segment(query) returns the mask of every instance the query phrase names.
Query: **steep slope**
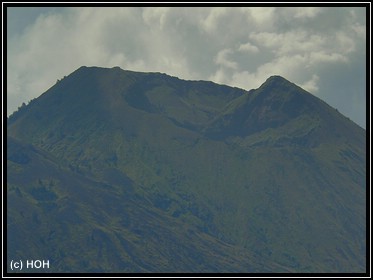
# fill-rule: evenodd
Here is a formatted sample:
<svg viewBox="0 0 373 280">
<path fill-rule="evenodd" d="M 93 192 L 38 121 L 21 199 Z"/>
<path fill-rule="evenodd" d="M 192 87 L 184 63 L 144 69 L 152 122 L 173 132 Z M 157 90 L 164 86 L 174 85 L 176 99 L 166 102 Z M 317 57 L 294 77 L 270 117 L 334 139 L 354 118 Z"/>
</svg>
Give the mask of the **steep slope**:
<svg viewBox="0 0 373 280">
<path fill-rule="evenodd" d="M 59 211 L 42 212 L 45 197 L 58 205 L 54 209 L 76 208 L 76 215 L 88 225 L 80 228 L 81 235 L 88 236 L 96 229 L 103 230 L 107 235 L 99 237 L 118 248 L 118 262 L 114 268 L 129 271 L 189 271 L 222 272 L 229 271 L 258 272 L 365 272 L 366 225 L 365 220 L 366 198 L 365 131 L 320 100 L 279 76 L 270 77 L 259 89 L 247 91 L 202 81 L 185 81 L 159 73 L 139 73 L 113 68 L 81 67 L 8 119 L 8 168 L 9 222 L 23 219 L 15 206 L 21 204 L 44 221 L 43 234 L 53 231 L 57 232 L 53 252 L 60 251 L 57 270 L 91 270 L 99 256 L 113 257 L 114 246 L 101 248 L 73 234 L 73 223 L 63 223 L 64 230 L 55 230 L 62 227 Z M 9 229 L 11 255 L 22 253 L 22 232 L 41 228 L 33 218 L 26 223 L 14 223 Z M 90 256 L 85 265 L 77 261 L 78 250 L 62 240 L 65 235 L 76 244 L 85 244 L 84 252 Z M 122 224 L 122 215 L 126 215 L 140 227 L 140 231 Z M 71 199 L 63 200 L 54 190 L 47 181 L 58 182 L 58 189 Z M 145 251 L 154 251 L 157 257 L 140 261 Z M 123 238 L 135 248 L 131 254 L 127 253 Z M 33 240 L 35 252 L 43 252 L 43 245 Z M 111 271 L 108 263 L 100 267 L 100 271 Z M 134 242 L 145 237 L 150 244 Z M 176 262 L 174 254 L 182 256 Z"/>
<path fill-rule="evenodd" d="M 207 271 L 242 272 L 244 268 L 256 273 L 259 267 L 269 272 L 275 268 L 287 272 L 286 268 L 278 267 L 274 264 L 264 264 L 240 248 L 222 242 L 211 236 L 199 231 L 195 226 L 181 222 L 177 219 L 167 215 L 152 204 L 147 197 L 141 197 L 135 194 L 136 185 L 122 174 L 113 174 L 104 182 L 99 182 L 63 168 L 55 162 L 53 156 L 30 145 L 25 145 L 14 139 L 8 138 L 8 183 L 7 199 L 9 207 L 8 218 L 8 260 L 17 259 L 26 259 L 39 256 L 46 256 L 50 262 L 50 272 L 192 272 Z M 23 272 L 36 272 L 30 269 Z"/>
<path fill-rule="evenodd" d="M 295 125 L 301 125 L 305 123 L 308 125 L 314 125 L 313 129 L 319 131 L 318 135 L 308 135 L 310 139 L 319 138 L 319 144 L 336 137 L 338 133 L 354 141 L 359 141 L 359 145 L 363 144 L 360 136 L 363 130 L 352 122 L 340 114 L 324 102 L 294 84 L 279 76 L 272 76 L 260 87 L 256 90 L 251 91 L 231 101 L 226 107 L 212 122 L 206 131 L 211 137 L 222 138 L 226 138 L 230 136 L 236 136 L 245 137 L 269 129 L 276 129 L 282 126 L 289 126 L 289 122 Z M 312 143 L 314 146 L 318 143 Z M 286 133 L 289 134 L 288 128 Z M 358 134 L 357 138 L 353 137 Z"/>
</svg>

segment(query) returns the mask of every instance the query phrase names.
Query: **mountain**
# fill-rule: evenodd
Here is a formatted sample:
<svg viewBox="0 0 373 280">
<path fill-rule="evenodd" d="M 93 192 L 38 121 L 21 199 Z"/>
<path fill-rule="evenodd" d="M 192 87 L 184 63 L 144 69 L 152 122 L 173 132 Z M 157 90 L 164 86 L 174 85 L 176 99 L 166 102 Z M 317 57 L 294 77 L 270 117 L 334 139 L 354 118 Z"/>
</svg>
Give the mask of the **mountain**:
<svg viewBox="0 0 373 280">
<path fill-rule="evenodd" d="M 332 272 L 366 273 L 366 131 L 321 100 L 280 76 L 271 76 L 259 88 L 248 91 L 204 81 L 187 81 L 159 73 L 142 73 L 113 68 L 81 67 L 9 117 L 7 124 L 7 260 L 48 257 L 51 264 L 50 272 Z"/>
</svg>

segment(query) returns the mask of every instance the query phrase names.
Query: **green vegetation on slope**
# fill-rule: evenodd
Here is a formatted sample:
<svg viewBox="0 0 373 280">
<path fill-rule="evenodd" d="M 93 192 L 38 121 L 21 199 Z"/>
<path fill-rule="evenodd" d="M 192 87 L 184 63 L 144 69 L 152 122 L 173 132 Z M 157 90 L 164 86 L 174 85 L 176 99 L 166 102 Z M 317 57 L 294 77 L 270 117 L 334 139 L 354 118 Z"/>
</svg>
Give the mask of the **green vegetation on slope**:
<svg viewBox="0 0 373 280">
<path fill-rule="evenodd" d="M 257 90 L 246 91 L 201 81 L 184 81 L 158 73 L 141 73 L 112 69 L 82 67 L 53 87 L 8 120 L 8 258 L 29 256 L 35 254 L 52 256 L 55 271 L 156 272 L 365 272 L 365 207 L 366 203 L 365 178 L 365 131 L 320 100 L 280 77 L 271 77 Z M 39 233 L 39 239 L 27 232 Z M 27 240 L 31 244 L 26 250 L 24 245 Z"/>
</svg>

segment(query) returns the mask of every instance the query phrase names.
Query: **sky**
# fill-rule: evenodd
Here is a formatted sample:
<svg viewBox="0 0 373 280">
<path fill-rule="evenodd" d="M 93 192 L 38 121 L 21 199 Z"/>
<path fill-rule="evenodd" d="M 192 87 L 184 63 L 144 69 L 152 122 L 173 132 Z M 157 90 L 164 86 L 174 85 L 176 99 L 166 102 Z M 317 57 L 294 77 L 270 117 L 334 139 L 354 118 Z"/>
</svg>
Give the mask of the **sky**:
<svg viewBox="0 0 373 280">
<path fill-rule="evenodd" d="M 118 67 L 128 70 L 146 72 L 160 72 L 188 80 L 208 80 L 248 90 L 258 88 L 271 75 L 280 75 L 320 98 L 362 127 L 366 127 L 366 12 L 364 7 L 190 7 L 45 7 L 7 7 L 7 114 L 9 115 L 21 105 L 39 96 L 63 77 L 68 75 L 81 66 Z"/>
</svg>

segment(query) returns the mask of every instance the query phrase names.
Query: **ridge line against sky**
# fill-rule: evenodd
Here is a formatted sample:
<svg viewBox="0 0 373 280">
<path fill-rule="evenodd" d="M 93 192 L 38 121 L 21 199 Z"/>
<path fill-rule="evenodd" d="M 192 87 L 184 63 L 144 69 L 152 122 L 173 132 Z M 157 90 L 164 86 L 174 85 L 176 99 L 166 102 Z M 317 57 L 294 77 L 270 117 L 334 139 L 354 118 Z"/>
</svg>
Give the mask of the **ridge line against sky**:
<svg viewBox="0 0 373 280">
<path fill-rule="evenodd" d="M 208 80 L 249 90 L 260 86 L 269 76 L 280 75 L 317 96 L 364 128 L 366 123 L 366 7 L 355 7 L 193 7 L 83 7 L 6 7 L 7 17 L 7 111 L 8 116 L 22 104 L 40 95 L 62 78 L 82 66 L 119 67 L 129 70 L 147 72 L 161 72 L 187 80 Z"/>
</svg>

